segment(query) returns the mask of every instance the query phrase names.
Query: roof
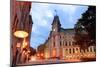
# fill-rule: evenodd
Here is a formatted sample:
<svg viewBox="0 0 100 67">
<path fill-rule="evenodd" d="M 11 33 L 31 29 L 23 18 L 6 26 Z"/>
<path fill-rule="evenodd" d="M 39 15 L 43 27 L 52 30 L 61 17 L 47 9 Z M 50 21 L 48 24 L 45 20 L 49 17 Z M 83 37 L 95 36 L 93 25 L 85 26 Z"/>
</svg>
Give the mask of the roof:
<svg viewBox="0 0 100 67">
<path fill-rule="evenodd" d="M 74 28 L 67 28 L 69 29 L 60 28 L 60 32 L 71 34 L 75 34 L 75 32 Z"/>
<path fill-rule="evenodd" d="M 59 17 L 56 15 L 55 14 L 52 25 L 56 23 L 59 23 L 57 24 L 61 25 L 60 22 Z"/>
</svg>

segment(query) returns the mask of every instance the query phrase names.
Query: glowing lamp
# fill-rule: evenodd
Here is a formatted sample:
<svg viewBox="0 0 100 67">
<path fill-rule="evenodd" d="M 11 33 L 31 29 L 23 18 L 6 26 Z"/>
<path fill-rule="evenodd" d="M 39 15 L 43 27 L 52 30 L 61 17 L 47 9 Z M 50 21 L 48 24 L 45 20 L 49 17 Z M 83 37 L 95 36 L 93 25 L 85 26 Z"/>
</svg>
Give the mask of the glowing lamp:
<svg viewBox="0 0 100 67">
<path fill-rule="evenodd" d="M 19 38 L 24 38 L 28 36 L 28 33 L 26 31 L 20 30 L 22 31 L 18 31 L 14 32 L 14 36 L 18 37 Z"/>
</svg>

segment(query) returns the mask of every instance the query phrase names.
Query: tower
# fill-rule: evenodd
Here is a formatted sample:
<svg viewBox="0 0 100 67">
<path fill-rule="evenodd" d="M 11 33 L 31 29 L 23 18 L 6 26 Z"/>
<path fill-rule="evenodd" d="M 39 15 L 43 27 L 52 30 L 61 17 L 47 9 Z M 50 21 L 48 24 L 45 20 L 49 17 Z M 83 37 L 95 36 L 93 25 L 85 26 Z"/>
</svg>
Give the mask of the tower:
<svg viewBox="0 0 100 67">
<path fill-rule="evenodd" d="M 51 38 L 50 51 L 50 56 L 54 58 L 59 58 L 59 33 L 61 24 L 60 23 L 59 16 L 58 18 L 57 13 L 54 17 L 54 19 L 52 25 L 52 31 Z"/>
<path fill-rule="evenodd" d="M 54 19 L 52 25 L 52 32 L 55 33 L 59 32 L 60 26 L 61 26 L 59 18 L 57 14 L 54 16 Z"/>
</svg>

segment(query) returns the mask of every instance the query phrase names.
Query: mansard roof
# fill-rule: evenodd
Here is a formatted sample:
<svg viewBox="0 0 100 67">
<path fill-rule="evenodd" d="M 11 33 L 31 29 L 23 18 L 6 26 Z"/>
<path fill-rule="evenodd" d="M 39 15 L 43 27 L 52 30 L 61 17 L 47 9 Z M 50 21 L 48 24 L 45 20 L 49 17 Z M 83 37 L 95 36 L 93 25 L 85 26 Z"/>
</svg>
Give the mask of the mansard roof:
<svg viewBox="0 0 100 67">
<path fill-rule="evenodd" d="M 71 34 L 75 34 L 75 32 L 74 28 L 70 28 L 64 29 L 65 28 L 60 28 L 60 32 Z"/>
<path fill-rule="evenodd" d="M 75 34 L 76 32 L 74 28 L 70 28 L 64 29 L 65 28 L 60 28 L 60 32 L 62 32 L 68 34 L 66 33 L 71 34 Z M 87 32 L 83 30 L 82 33 L 83 34 L 87 35 L 88 33 Z"/>
</svg>

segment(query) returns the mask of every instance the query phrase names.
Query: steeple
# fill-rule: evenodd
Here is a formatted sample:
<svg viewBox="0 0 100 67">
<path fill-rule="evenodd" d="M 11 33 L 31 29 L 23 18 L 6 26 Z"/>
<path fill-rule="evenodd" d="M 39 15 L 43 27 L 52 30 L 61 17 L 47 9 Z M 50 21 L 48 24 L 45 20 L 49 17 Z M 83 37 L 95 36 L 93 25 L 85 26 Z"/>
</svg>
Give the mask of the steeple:
<svg viewBox="0 0 100 67">
<path fill-rule="evenodd" d="M 60 23 L 60 22 L 59 18 L 57 14 L 57 11 L 55 9 L 55 14 L 54 19 L 52 25 L 55 23 L 61 24 Z"/>
<path fill-rule="evenodd" d="M 57 14 L 57 11 L 55 9 L 55 14 L 52 24 L 52 30 L 54 30 L 54 29 L 58 32 L 61 25 L 60 22 L 59 18 Z"/>
</svg>

